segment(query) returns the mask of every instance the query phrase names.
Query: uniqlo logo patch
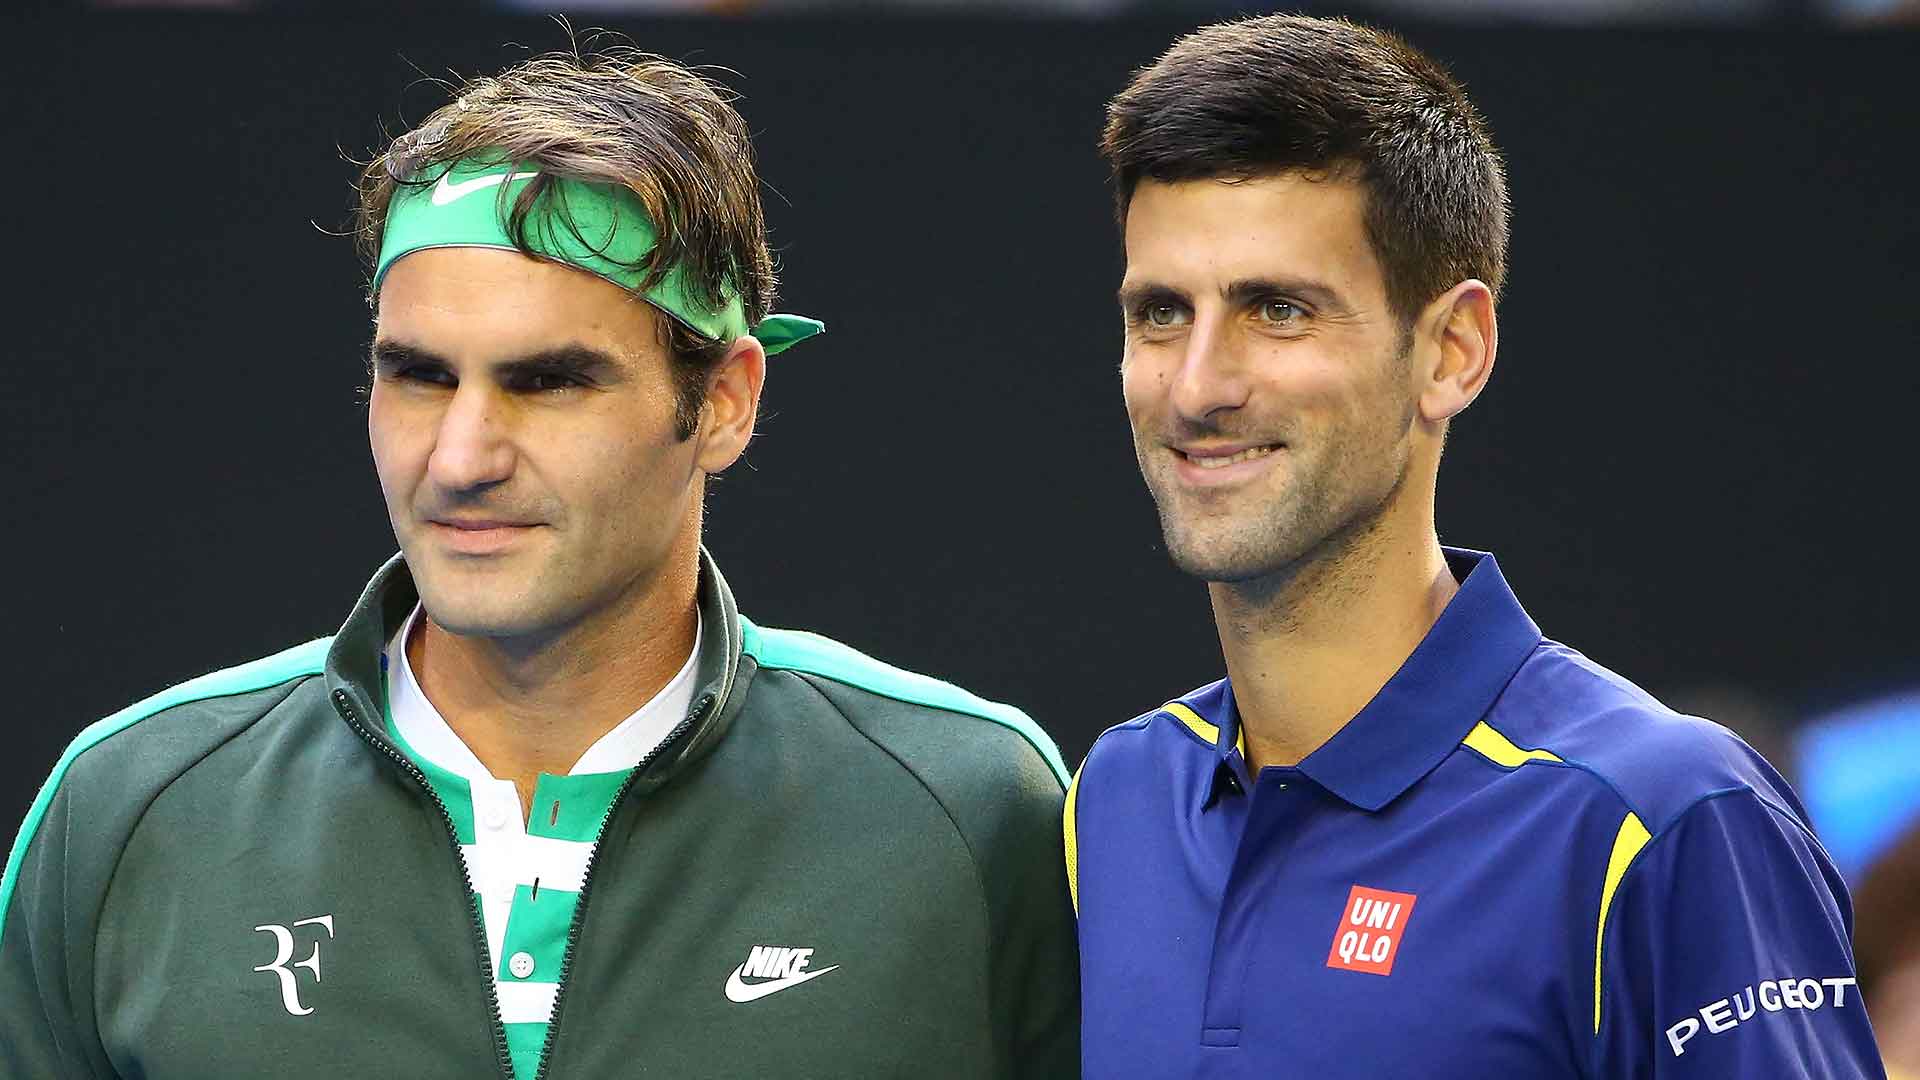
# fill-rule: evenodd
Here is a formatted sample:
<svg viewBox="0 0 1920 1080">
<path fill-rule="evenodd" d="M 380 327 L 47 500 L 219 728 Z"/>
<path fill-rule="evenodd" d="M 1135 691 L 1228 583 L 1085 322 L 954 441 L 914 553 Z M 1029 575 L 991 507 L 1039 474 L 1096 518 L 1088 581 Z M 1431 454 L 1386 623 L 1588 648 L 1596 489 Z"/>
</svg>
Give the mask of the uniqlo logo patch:
<svg viewBox="0 0 1920 1080">
<path fill-rule="evenodd" d="M 1386 976 L 1391 972 L 1406 925 L 1416 900 L 1416 895 L 1375 889 L 1353 885 L 1327 961 L 1327 967 Z"/>
</svg>

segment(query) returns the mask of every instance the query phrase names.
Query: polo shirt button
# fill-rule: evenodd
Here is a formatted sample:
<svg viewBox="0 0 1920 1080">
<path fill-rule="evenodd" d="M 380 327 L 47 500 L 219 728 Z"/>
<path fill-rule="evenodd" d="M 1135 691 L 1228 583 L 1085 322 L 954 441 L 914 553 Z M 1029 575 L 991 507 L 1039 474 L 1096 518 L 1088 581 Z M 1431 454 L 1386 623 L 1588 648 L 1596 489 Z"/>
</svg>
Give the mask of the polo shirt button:
<svg viewBox="0 0 1920 1080">
<path fill-rule="evenodd" d="M 504 828 L 507 823 L 507 815 L 505 807 L 499 803 L 492 803 L 486 810 L 484 816 L 484 825 L 490 830 L 496 831 Z"/>
<path fill-rule="evenodd" d="M 509 961 L 509 971 L 516 978 L 525 979 L 531 976 L 535 968 L 535 962 L 531 954 L 525 951 L 515 952 Z"/>
</svg>

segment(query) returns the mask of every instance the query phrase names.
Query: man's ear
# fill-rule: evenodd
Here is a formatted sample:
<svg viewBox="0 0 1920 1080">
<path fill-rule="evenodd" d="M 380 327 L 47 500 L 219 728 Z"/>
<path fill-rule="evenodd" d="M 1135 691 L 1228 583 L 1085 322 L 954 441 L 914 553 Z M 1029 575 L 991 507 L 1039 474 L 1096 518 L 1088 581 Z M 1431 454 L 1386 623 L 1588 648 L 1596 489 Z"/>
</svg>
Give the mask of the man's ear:
<svg viewBox="0 0 1920 1080">
<path fill-rule="evenodd" d="M 709 375 L 701 410 L 700 426 L 693 437 L 699 441 L 695 464 L 709 475 L 722 473 L 743 454 L 754 432 L 765 375 L 766 354 L 759 341 L 751 335 L 743 335 L 734 341 Z"/>
<path fill-rule="evenodd" d="M 1429 304 L 1416 321 L 1416 330 L 1427 347 L 1415 350 L 1420 359 L 1418 398 L 1421 418 L 1429 423 L 1442 423 L 1467 408 L 1483 390 L 1492 372 L 1497 349 L 1497 319 L 1492 289 L 1477 279 L 1466 279 Z"/>
</svg>

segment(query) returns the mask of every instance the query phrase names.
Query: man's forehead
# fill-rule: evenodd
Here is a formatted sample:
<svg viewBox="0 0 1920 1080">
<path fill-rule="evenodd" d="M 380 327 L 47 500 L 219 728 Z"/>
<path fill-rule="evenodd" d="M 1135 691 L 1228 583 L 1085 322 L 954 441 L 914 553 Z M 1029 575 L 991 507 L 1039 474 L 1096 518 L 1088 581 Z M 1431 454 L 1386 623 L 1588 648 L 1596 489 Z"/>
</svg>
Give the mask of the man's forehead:
<svg viewBox="0 0 1920 1080">
<path fill-rule="evenodd" d="M 514 252 L 483 248 L 447 248 L 417 251 L 396 262 L 382 281 L 375 317 L 376 341 L 392 338 L 427 345 L 439 340 L 468 354 L 484 343 L 489 353 L 514 356 L 561 341 L 587 341 L 602 347 L 640 347 L 659 340 L 655 309 L 619 287 L 580 270 Z"/>
<path fill-rule="evenodd" d="M 1312 277 L 1353 289 L 1380 273 L 1365 231 L 1365 191 L 1358 182 L 1336 175 L 1314 175 L 1291 172 L 1249 178 L 1141 182 L 1129 206 L 1125 231 L 1127 285 L 1154 283 L 1187 288 L 1212 288 L 1232 281 L 1267 278 Z"/>
</svg>

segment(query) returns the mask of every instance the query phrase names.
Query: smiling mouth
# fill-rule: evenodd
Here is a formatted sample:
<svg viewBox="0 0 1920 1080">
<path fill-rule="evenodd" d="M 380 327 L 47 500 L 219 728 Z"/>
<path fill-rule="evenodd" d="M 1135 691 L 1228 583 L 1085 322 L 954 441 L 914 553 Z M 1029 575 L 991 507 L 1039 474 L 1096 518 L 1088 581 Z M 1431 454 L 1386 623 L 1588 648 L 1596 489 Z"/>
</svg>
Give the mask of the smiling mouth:
<svg viewBox="0 0 1920 1080">
<path fill-rule="evenodd" d="M 1200 456 L 1177 450 L 1178 454 L 1189 463 L 1199 468 L 1209 470 L 1225 468 L 1232 465 L 1265 457 L 1283 448 L 1280 443 L 1253 447 L 1228 455 L 1212 455 Z"/>
</svg>

